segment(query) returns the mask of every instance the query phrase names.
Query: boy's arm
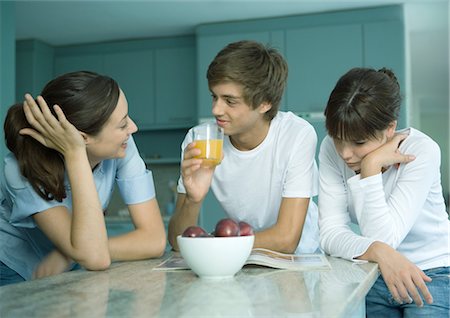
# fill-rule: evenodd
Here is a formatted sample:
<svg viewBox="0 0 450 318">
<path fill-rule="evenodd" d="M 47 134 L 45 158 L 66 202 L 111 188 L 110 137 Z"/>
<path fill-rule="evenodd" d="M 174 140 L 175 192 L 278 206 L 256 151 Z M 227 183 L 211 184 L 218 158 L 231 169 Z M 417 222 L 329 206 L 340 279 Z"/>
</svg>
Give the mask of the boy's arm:
<svg viewBox="0 0 450 318">
<path fill-rule="evenodd" d="M 174 250 L 179 250 L 177 242 L 176 237 L 182 233 L 187 227 L 198 224 L 198 219 L 202 202 L 194 202 L 189 199 L 186 195 L 182 193 L 178 193 L 176 207 L 174 215 L 171 217 L 168 228 L 168 238 L 169 242 Z"/>
<path fill-rule="evenodd" d="M 284 253 L 290 254 L 294 253 L 299 243 L 301 237 L 310 199 L 308 198 L 282 198 L 277 221 L 273 226 L 263 231 L 255 233 L 255 239 L 254 248 L 261 247 Z"/>
<path fill-rule="evenodd" d="M 210 188 L 215 166 L 202 166 L 202 159 L 195 158 L 200 154 L 200 149 L 195 148 L 195 143 L 190 143 L 185 147 L 182 155 L 183 159 L 181 163 L 181 178 L 184 189 L 187 193 L 182 193 L 178 192 L 175 212 L 170 220 L 168 228 L 168 240 L 174 250 L 178 250 L 178 245 L 176 239 L 188 226 L 197 225 L 201 205 Z"/>
</svg>

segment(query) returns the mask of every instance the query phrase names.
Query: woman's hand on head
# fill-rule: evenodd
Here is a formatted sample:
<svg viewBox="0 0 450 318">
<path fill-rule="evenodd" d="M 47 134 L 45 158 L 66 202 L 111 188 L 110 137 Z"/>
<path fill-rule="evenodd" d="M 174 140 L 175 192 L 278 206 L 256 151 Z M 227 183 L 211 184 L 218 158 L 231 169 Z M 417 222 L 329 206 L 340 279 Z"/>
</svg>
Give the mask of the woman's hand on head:
<svg viewBox="0 0 450 318">
<path fill-rule="evenodd" d="M 69 152 L 79 149 L 85 149 L 85 143 L 82 135 L 66 118 L 61 108 L 57 104 L 53 108 L 57 116 L 57 118 L 53 115 L 45 100 L 40 96 L 37 97 L 37 104 L 31 95 L 27 94 L 26 93 L 23 105 L 24 112 L 28 122 L 34 128 L 25 128 L 19 131 L 21 135 L 28 135 L 47 147 L 55 150 L 65 155 Z"/>
</svg>

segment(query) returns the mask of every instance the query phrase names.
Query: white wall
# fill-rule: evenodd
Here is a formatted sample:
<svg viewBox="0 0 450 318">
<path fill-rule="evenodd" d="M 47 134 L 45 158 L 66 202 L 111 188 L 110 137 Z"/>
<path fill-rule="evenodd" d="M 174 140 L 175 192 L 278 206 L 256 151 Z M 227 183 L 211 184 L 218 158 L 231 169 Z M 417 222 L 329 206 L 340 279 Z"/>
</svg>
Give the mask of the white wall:
<svg viewBox="0 0 450 318">
<path fill-rule="evenodd" d="M 450 132 L 449 123 L 450 119 L 449 108 L 449 14 L 450 6 L 448 0 L 439 3 L 417 4 L 405 4 L 405 15 L 407 36 L 406 40 L 407 50 L 407 75 L 408 95 L 405 102 L 408 106 L 408 117 L 410 126 L 417 128 L 428 134 L 440 145 L 442 154 L 441 171 L 444 194 L 448 205 L 449 199 L 449 186 L 450 180 L 449 163 L 450 151 L 449 146 Z"/>
</svg>

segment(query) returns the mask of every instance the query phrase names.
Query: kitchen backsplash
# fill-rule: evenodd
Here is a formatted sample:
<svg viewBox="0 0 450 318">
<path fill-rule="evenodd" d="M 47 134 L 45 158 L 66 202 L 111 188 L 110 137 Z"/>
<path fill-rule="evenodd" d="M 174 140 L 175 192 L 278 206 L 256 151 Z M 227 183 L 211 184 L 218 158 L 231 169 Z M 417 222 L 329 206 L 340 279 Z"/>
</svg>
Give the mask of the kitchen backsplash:
<svg viewBox="0 0 450 318">
<path fill-rule="evenodd" d="M 147 165 L 148 169 L 152 171 L 156 190 L 156 195 L 162 216 L 169 216 L 173 211 L 176 198 L 176 186 L 179 176 L 180 167 L 179 163 L 161 164 L 157 163 L 157 164 L 148 163 Z M 113 195 L 108 208 L 107 216 L 128 216 L 128 211 L 123 201 L 117 188 L 114 189 Z"/>
</svg>

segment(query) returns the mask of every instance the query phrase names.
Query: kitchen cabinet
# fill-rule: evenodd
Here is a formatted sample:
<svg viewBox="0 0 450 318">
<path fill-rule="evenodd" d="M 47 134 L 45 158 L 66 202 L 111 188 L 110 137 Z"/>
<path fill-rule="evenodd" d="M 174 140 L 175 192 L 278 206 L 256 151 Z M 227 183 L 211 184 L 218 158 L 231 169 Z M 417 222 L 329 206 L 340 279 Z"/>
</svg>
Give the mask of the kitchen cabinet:
<svg viewBox="0 0 450 318">
<path fill-rule="evenodd" d="M 80 71 L 90 71 L 99 73 L 103 73 L 103 55 L 96 53 L 81 53 L 83 54 L 56 56 L 54 62 L 55 77 L 69 72 Z"/>
<path fill-rule="evenodd" d="M 142 40 L 136 40 L 69 46 L 56 48 L 55 59 L 55 71 L 57 75 L 71 71 L 84 70 L 89 70 L 113 77 L 125 92 L 129 105 L 130 115 L 141 131 L 148 130 L 154 130 L 188 128 L 195 124 L 197 116 L 196 103 L 196 83 L 195 41 L 193 36 L 185 36 L 181 37 L 161 38 Z"/>
<path fill-rule="evenodd" d="M 287 90 L 287 97 L 288 109 L 294 113 L 303 112 L 323 112 L 330 93 L 339 77 L 349 69 L 363 64 L 362 28 L 360 24 L 351 24 L 347 25 L 332 25 L 286 29 L 286 56 L 289 66 L 289 78 Z"/>
<path fill-rule="evenodd" d="M 378 69 L 386 67 L 394 71 L 400 85 L 402 96 L 406 96 L 407 87 L 406 86 L 405 56 L 406 52 L 404 37 L 405 32 L 403 22 L 396 19 L 392 21 L 372 22 L 363 24 L 364 48 L 364 66 Z M 407 106 L 403 99 L 398 122 L 398 128 L 403 128 L 407 126 Z"/>
<path fill-rule="evenodd" d="M 323 112 L 330 93 L 339 77 L 352 67 L 373 67 L 378 68 L 385 66 L 394 69 L 405 94 L 405 55 L 404 40 L 405 36 L 403 10 L 402 6 L 388 6 L 383 7 L 316 14 L 263 19 L 241 22 L 234 22 L 203 25 L 197 28 L 198 92 L 199 118 L 211 117 L 211 99 L 207 90 L 206 71 L 215 54 L 228 43 L 239 40 L 250 39 L 270 44 L 278 49 L 285 57 L 289 66 L 289 74 L 285 95 L 280 106 L 280 110 L 289 110 L 295 113 L 308 112 Z M 407 122 L 402 117 L 400 122 Z"/>
<path fill-rule="evenodd" d="M 162 48 L 155 51 L 155 64 L 156 70 L 155 83 L 156 124 L 168 127 L 177 127 L 181 126 L 190 127 L 195 125 L 197 117 L 196 106 L 196 81 L 195 46 L 188 47 Z"/>
<path fill-rule="evenodd" d="M 53 68 L 54 48 L 39 40 L 23 40 L 16 42 L 16 101 L 19 102 L 23 101 L 25 92 L 36 96 L 40 94 L 45 85 L 53 78 Z"/>
<path fill-rule="evenodd" d="M 106 53 L 103 57 L 104 65 L 104 73 L 116 80 L 126 95 L 129 107 L 129 115 L 137 125 L 139 129 L 143 129 L 150 128 L 155 122 L 155 91 L 154 84 L 155 80 L 154 73 L 154 64 L 153 60 L 154 54 L 153 50 L 138 50 L 138 51 Z"/>
</svg>

